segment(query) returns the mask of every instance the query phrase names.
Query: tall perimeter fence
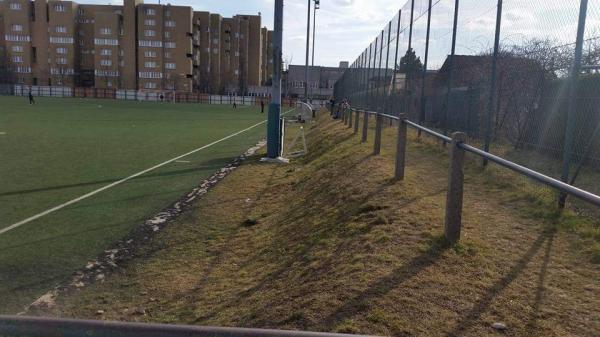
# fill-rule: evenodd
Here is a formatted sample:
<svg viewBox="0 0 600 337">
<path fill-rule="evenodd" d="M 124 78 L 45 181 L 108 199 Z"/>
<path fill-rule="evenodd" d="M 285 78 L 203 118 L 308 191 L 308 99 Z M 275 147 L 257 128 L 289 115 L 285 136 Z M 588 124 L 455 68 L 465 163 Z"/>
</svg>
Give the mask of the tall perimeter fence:
<svg viewBox="0 0 600 337">
<path fill-rule="evenodd" d="M 464 133 L 474 149 L 500 156 L 511 162 L 596 194 L 600 193 L 600 0 L 549 0 L 545 1 L 519 0 L 409 0 L 356 59 L 335 86 L 335 97 L 338 102 L 346 98 L 352 108 L 397 117 L 401 114 L 411 123 L 431 130 L 444 137 L 458 131 Z M 562 192 L 558 206 L 564 206 L 566 194 Z M 482 157 L 484 165 L 490 160 Z M 539 188 L 548 188 L 547 183 Z"/>
</svg>

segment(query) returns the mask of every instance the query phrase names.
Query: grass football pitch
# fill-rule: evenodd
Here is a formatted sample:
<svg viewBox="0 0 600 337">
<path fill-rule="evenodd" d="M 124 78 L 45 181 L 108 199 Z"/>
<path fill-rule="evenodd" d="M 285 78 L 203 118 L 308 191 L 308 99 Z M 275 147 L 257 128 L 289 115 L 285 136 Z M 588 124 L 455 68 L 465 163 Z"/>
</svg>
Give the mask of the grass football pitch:
<svg viewBox="0 0 600 337">
<path fill-rule="evenodd" d="M 108 100 L 38 98 L 36 105 L 28 105 L 26 98 L 0 96 L 0 230 L 116 181 L 247 128 L 265 119 L 266 115 L 254 107 L 241 107 L 235 110 L 231 106 L 132 102 Z M 264 137 L 266 126 L 262 124 L 241 134 L 55 212 L 23 225 L 0 235 L 0 313 L 15 313 L 54 286 L 70 278 L 71 274 L 130 232 L 134 227 L 175 201 L 203 180 Z"/>
</svg>

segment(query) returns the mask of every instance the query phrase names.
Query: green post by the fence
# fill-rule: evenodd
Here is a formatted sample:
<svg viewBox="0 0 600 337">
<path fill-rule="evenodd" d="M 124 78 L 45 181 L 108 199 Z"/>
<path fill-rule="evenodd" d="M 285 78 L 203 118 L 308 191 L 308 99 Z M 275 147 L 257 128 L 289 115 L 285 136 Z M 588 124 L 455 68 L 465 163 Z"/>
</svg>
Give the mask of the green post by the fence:
<svg viewBox="0 0 600 337">
<path fill-rule="evenodd" d="M 452 141 L 450 149 L 450 160 L 448 174 L 448 185 L 446 199 L 445 219 L 444 234 L 447 241 L 454 243 L 460 240 L 462 215 L 463 194 L 464 180 L 464 163 L 465 151 L 457 145 L 466 141 L 466 134 L 459 132 L 452 133 Z"/>
<path fill-rule="evenodd" d="M 354 132 L 354 134 L 358 133 L 359 123 L 360 115 L 360 111 L 356 109 L 355 114 Z"/>
<path fill-rule="evenodd" d="M 367 141 L 368 121 L 369 112 L 366 109 L 365 111 L 364 109 L 363 126 L 362 131 L 362 135 L 361 142 L 363 142 L 363 143 Z"/>
<path fill-rule="evenodd" d="M 379 155 L 381 151 L 381 140 L 382 136 L 383 120 L 383 116 L 381 113 L 377 113 L 376 116 L 375 134 L 374 147 L 373 154 L 375 155 Z"/>
<path fill-rule="evenodd" d="M 406 118 L 406 114 L 402 112 L 399 116 L 397 138 L 396 154 L 395 169 L 395 180 L 404 180 L 405 164 L 406 153 L 407 137 L 407 124 L 404 122 Z"/>
</svg>

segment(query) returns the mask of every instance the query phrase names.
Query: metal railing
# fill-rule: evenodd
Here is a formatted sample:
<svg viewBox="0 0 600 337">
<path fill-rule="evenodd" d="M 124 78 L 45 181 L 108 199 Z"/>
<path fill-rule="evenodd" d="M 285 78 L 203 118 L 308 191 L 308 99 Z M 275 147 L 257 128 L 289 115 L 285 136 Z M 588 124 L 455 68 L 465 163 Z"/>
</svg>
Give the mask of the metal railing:
<svg viewBox="0 0 600 337">
<path fill-rule="evenodd" d="M 600 206 L 600 196 L 568 184 L 503 158 L 484 151 L 466 143 L 466 134 L 459 132 L 455 132 L 449 137 L 411 121 L 407 119 L 405 114 L 395 116 L 362 109 L 351 108 L 343 111 L 341 120 L 349 127 L 354 127 L 354 132 L 357 133 L 361 113 L 363 117 L 362 139 L 365 143 L 367 138 L 369 114 L 376 117 L 374 147 L 373 154 L 378 155 L 380 151 L 383 123 L 383 118 L 398 122 L 398 129 L 395 178 L 401 181 L 404 177 L 406 142 L 406 127 L 410 126 L 416 130 L 431 136 L 445 143 L 454 144 L 450 149 L 450 159 L 446 209 L 445 230 L 446 239 L 453 241 L 459 240 L 460 234 L 464 177 L 464 152 L 468 152 L 554 189 L 558 191 L 578 198 L 596 206 Z"/>
<path fill-rule="evenodd" d="M 83 320 L 13 316 L 0 316 L 0 336 L 5 337 L 96 337 L 218 337 L 333 337 L 355 336 L 359 335 L 281 330 L 266 329 L 232 328 L 176 325 L 139 323 L 133 323 L 109 321 Z"/>
</svg>

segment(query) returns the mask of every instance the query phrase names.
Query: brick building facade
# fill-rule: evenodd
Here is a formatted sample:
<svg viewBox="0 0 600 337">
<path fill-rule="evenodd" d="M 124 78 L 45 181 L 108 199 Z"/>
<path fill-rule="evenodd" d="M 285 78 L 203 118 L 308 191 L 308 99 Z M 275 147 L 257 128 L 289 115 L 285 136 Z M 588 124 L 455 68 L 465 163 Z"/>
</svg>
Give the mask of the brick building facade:
<svg viewBox="0 0 600 337">
<path fill-rule="evenodd" d="M 0 0 L 0 56 L 4 55 L 2 62 L 10 63 L 16 84 L 85 87 L 157 91 L 194 91 L 216 93 L 245 93 L 247 88 L 270 84 L 273 71 L 268 53 L 271 49 L 271 32 L 261 26 L 261 15 L 237 15 L 231 18 L 224 18 L 218 14 L 196 11 L 190 7 L 152 4 L 144 4 L 142 0 L 124 0 L 122 6 L 108 5 L 89 5 L 68 1 L 46 0 Z"/>
</svg>

